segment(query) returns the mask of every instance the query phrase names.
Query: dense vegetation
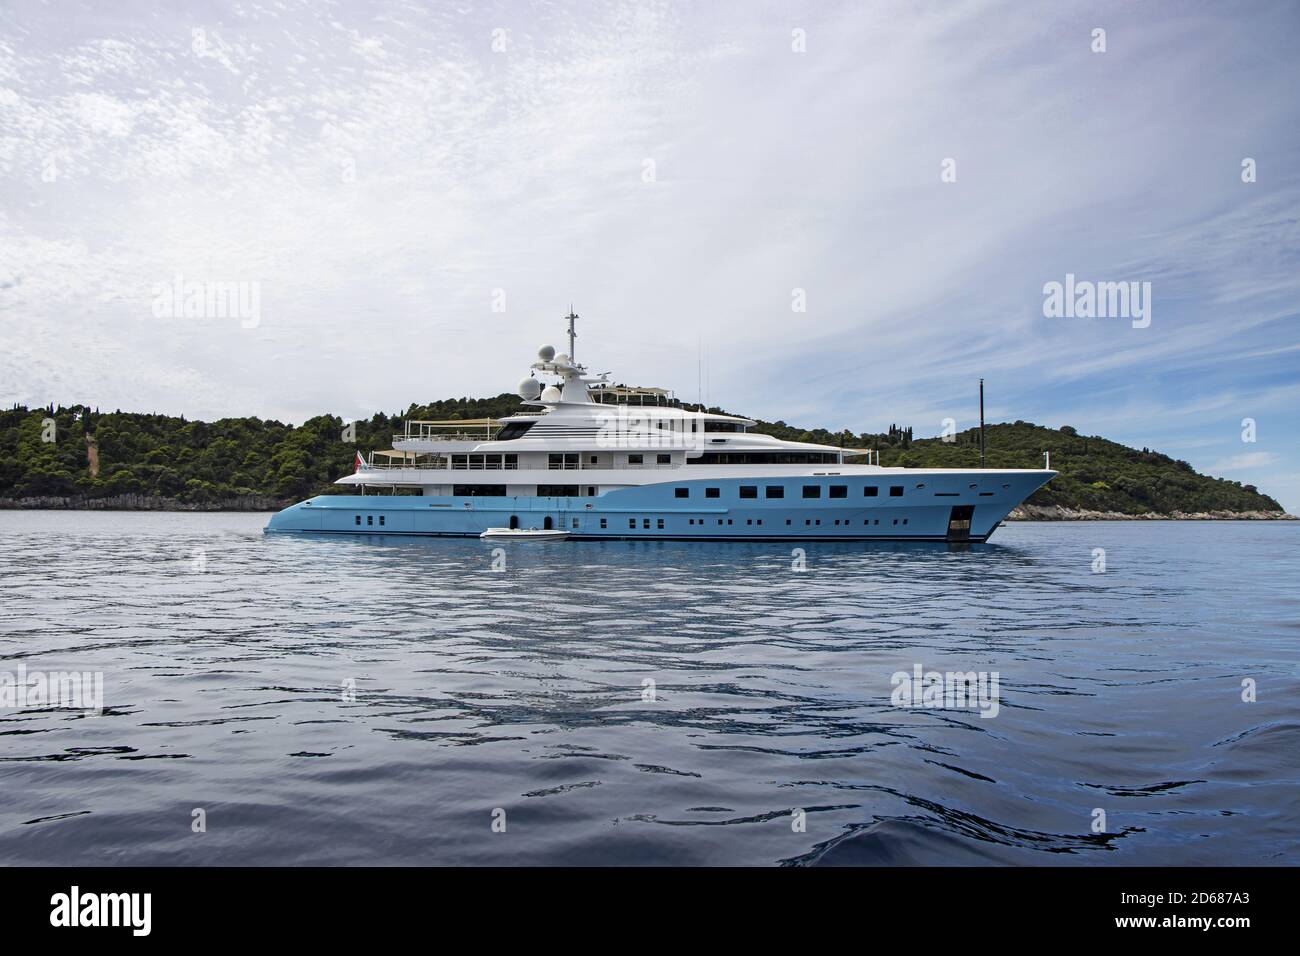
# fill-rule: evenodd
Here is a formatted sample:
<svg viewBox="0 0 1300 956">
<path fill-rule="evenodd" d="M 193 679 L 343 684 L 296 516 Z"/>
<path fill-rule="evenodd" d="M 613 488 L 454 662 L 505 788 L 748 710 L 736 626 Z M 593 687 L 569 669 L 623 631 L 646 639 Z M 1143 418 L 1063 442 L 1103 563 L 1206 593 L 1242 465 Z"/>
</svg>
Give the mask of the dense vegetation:
<svg viewBox="0 0 1300 956">
<path fill-rule="evenodd" d="M 296 427 L 255 418 L 224 419 L 208 423 L 163 415 L 100 411 L 80 406 L 0 410 L 0 498 L 68 497 L 99 498 L 135 493 L 201 504 L 257 495 L 287 500 L 342 490 L 331 482 L 352 470 L 354 451 L 387 450 L 405 418 L 452 419 L 506 416 L 522 409 L 518 398 L 508 393 L 485 399 L 450 399 L 352 423 L 353 435 L 346 434 L 347 423 L 335 416 L 319 415 Z M 1279 504 L 1250 485 L 1199 475 L 1187 463 L 1147 449 L 1137 450 L 1097 437 L 1080 436 L 1073 428 L 1049 429 L 1020 421 L 986 428 L 986 454 L 988 467 L 1041 467 L 1046 450 L 1060 475 L 1030 499 L 1032 503 L 1136 514 L 1211 511 L 1281 511 Z M 949 440 L 913 439 L 911 428 L 893 426 L 884 434 L 805 430 L 779 422 L 760 422 L 757 430 L 783 438 L 859 449 L 878 448 L 883 465 L 978 467 L 978 429 L 959 432 Z"/>
</svg>

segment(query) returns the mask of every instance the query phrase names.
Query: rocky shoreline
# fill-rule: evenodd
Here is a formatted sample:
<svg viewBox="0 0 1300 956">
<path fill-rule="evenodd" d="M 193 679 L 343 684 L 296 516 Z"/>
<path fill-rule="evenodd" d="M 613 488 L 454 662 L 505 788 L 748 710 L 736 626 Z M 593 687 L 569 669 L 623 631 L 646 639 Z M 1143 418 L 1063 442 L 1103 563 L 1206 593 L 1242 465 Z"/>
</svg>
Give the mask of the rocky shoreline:
<svg viewBox="0 0 1300 956">
<path fill-rule="evenodd" d="M 102 510 L 200 512 L 258 512 L 277 511 L 294 502 L 262 496 L 243 496 L 206 502 L 186 502 L 173 498 L 129 494 L 102 498 L 63 497 L 0 498 L 0 509 L 23 510 Z"/>
<path fill-rule="evenodd" d="M 1010 521 L 1122 521 L 1145 520 L 1297 520 L 1296 516 L 1283 512 L 1250 511 L 1244 512 L 1217 511 L 1188 513 L 1176 511 L 1168 514 L 1158 513 L 1131 514 L 1109 511 L 1096 511 L 1084 509 L 1073 509 L 1061 506 L 1050 506 L 1025 504 L 1013 509 L 1005 520 Z"/>
</svg>

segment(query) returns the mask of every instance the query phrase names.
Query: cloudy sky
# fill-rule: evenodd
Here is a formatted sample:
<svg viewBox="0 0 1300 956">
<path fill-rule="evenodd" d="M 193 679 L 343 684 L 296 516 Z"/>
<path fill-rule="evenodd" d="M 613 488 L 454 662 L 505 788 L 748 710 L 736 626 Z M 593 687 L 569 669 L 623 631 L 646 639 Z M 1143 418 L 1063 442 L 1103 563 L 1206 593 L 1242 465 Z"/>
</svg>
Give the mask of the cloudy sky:
<svg viewBox="0 0 1300 956">
<path fill-rule="evenodd" d="M 89 3 L 0 0 L 0 402 L 75 403 L 203 417 L 250 414 L 295 422 L 326 410 L 352 418 L 443 397 L 511 390 L 543 341 L 559 344 L 570 300 L 581 316 L 578 358 L 622 381 L 666 386 L 694 401 L 703 355 L 710 403 L 765 418 L 859 430 L 911 423 L 919 436 L 975 423 L 978 377 L 986 378 L 989 419 L 1061 424 L 1188 459 L 1197 469 L 1255 484 L 1300 512 L 1300 107 L 1300 7 L 1291 2 L 1030 4 L 991 2 L 582 3 L 298 2 Z M 1070 273 L 1082 281 L 1151 283 L 1151 319 L 1045 317 L 1043 286 Z M 169 314 L 159 293 L 179 278 L 186 283 L 236 283 L 258 297 L 256 318 Z M 1257 441 L 1242 441 L 1244 418 L 1255 419 Z"/>
</svg>

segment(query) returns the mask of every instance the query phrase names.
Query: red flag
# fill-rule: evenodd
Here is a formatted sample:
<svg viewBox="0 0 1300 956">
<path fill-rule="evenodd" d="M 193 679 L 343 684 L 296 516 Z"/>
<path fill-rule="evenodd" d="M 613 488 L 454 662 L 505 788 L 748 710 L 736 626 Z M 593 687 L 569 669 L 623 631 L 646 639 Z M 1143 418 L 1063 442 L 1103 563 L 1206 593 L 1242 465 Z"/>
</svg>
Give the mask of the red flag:
<svg viewBox="0 0 1300 956">
<path fill-rule="evenodd" d="M 356 453 L 354 468 L 354 474 L 360 471 L 365 466 L 365 462 L 359 450 Z"/>
</svg>

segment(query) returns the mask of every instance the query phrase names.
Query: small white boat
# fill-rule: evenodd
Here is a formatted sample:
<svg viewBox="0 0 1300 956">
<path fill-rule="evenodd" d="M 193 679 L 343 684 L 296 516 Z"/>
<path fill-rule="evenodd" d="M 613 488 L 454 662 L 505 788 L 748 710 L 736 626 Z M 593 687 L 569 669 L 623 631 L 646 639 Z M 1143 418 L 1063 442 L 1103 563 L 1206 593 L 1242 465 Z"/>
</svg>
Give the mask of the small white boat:
<svg viewBox="0 0 1300 956">
<path fill-rule="evenodd" d="M 559 540 L 569 537 L 569 532 L 564 530 L 531 528 L 525 529 L 496 527 L 487 529 L 478 536 L 482 539 L 539 540 Z"/>
</svg>

